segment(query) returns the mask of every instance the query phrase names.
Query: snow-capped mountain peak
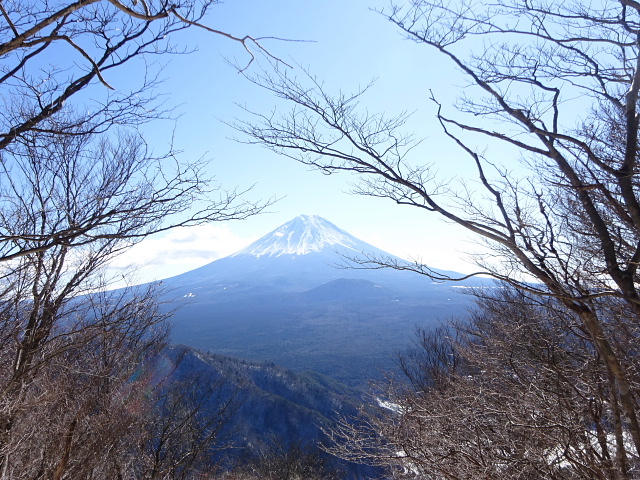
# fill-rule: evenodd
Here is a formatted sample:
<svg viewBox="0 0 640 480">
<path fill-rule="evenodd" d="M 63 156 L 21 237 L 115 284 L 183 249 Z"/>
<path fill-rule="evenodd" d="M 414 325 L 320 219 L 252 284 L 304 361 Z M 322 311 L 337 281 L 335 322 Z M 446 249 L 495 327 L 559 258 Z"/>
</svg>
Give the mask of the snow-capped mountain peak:
<svg viewBox="0 0 640 480">
<path fill-rule="evenodd" d="M 362 242 L 323 218 L 315 215 L 300 215 L 266 235 L 247 247 L 237 252 L 232 256 L 245 255 L 251 255 L 259 258 L 263 256 L 302 255 L 314 252 L 319 252 L 325 249 L 335 249 L 339 247 L 360 251 L 359 244 Z"/>
</svg>

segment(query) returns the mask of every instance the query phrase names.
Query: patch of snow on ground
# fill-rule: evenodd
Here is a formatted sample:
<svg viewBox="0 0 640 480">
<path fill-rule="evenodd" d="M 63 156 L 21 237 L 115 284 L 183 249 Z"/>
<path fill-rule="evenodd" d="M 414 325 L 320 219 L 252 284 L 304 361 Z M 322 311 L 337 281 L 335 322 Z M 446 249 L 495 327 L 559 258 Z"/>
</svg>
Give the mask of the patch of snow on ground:
<svg viewBox="0 0 640 480">
<path fill-rule="evenodd" d="M 404 409 L 399 405 L 389 401 L 383 400 L 378 397 L 376 397 L 376 401 L 379 407 L 387 409 L 399 414 L 403 413 Z"/>
</svg>

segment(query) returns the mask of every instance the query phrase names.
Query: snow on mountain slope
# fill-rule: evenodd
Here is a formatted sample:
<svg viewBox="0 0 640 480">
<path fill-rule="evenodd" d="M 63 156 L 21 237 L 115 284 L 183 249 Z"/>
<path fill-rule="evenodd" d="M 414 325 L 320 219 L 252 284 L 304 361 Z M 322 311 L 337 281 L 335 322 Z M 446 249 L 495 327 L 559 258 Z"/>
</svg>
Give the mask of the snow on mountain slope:
<svg viewBox="0 0 640 480">
<path fill-rule="evenodd" d="M 259 258 L 263 256 L 304 255 L 313 252 L 319 252 L 326 248 L 342 247 L 356 251 L 361 251 L 363 246 L 367 245 L 325 219 L 315 215 L 300 215 L 266 235 L 244 249 L 237 252 L 231 256 L 246 255 L 251 255 Z"/>
</svg>

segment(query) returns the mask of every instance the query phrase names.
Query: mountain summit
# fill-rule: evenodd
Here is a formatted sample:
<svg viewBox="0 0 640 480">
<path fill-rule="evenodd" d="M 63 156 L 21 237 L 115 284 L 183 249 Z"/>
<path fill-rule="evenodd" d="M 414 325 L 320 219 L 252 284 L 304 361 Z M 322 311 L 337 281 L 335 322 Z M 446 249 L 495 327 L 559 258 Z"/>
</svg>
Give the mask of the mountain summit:
<svg viewBox="0 0 640 480">
<path fill-rule="evenodd" d="M 319 252 L 327 248 L 334 249 L 338 247 L 343 247 L 351 250 L 360 251 L 364 248 L 369 246 L 323 218 L 315 215 L 300 215 L 264 236 L 249 246 L 237 252 L 232 256 L 245 255 L 251 255 L 259 258 L 263 256 L 303 255 L 313 252 Z"/>
</svg>

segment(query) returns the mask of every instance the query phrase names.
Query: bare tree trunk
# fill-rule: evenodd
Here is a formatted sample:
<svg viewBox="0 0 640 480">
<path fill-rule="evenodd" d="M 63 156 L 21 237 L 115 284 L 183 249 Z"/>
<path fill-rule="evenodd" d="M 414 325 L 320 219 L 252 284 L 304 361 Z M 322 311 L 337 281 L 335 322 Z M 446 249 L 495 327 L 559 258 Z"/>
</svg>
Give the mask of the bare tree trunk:
<svg viewBox="0 0 640 480">
<path fill-rule="evenodd" d="M 58 465 L 55 469 L 52 476 L 52 480 L 60 480 L 65 472 L 71 454 L 71 450 L 73 439 L 73 435 L 77 424 L 77 420 L 73 419 L 68 428 L 68 430 L 62 440 L 63 440 L 62 456 Z"/>
</svg>

